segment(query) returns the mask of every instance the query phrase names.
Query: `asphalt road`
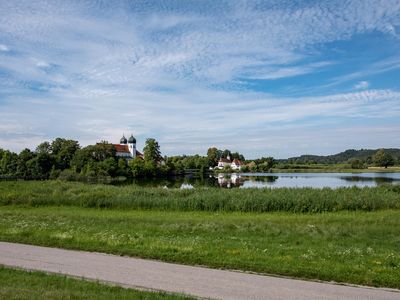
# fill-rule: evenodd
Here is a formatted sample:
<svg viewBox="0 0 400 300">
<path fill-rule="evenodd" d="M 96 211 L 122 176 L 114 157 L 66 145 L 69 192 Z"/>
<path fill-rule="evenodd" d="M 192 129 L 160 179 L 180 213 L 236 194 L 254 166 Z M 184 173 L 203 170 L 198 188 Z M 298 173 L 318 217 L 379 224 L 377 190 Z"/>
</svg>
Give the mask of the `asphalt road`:
<svg viewBox="0 0 400 300">
<path fill-rule="evenodd" d="M 68 250 L 11 243 L 0 242 L 0 264 L 10 266 L 32 270 L 37 270 L 74 276 L 111 283 L 127 287 L 151 290 L 156 290 L 186 294 L 203 298 L 220 299 L 302 299 L 306 300 L 315 299 L 400 299 L 400 290 L 381 289 L 365 287 L 348 286 L 275 277 L 212 269 L 160 262 L 156 261 L 89 252 Z"/>
</svg>

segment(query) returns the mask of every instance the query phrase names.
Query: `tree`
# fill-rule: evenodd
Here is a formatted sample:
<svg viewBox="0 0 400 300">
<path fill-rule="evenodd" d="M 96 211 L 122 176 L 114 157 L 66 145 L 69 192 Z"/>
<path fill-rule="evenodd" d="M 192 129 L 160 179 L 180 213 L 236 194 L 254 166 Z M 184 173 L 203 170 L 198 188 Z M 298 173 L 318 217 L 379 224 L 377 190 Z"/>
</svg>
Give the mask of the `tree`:
<svg viewBox="0 0 400 300">
<path fill-rule="evenodd" d="M 392 156 L 384 151 L 384 149 L 380 149 L 373 155 L 372 159 L 376 166 L 384 167 L 386 168 L 389 166 L 393 166 L 394 164 L 394 160 Z"/>
<path fill-rule="evenodd" d="M 219 157 L 220 159 L 218 149 L 216 147 L 212 147 L 207 150 L 208 167 L 213 167 L 217 165 L 218 163 Z"/>
<path fill-rule="evenodd" d="M 116 151 L 114 146 L 106 141 L 100 141 L 102 142 L 98 143 L 91 148 L 93 152 L 91 153 L 93 158 L 97 161 L 101 161 L 106 159 L 107 158 L 111 157 L 115 157 Z"/>
<path fill-rule="evenodd" d="M 145 170 L 145 164 L 144 160 L 139 157 L 136 157 L 136 158 L 130 161 L 129 164 L 130 169 L 131 167 L 132 176 L 135 177 L 140 177 L 144 176 Z"/>
<path fill-rule="evenodd" d="M 46 153 L 50 154 L 52 152 L 52 148 L 50 143 L 46 141 L 44 142 L 43 142 L 37 146 L 35 152 L 38 153 Z"/>
<path fill-rule="evenodd" d="M 130 175 L 131 175 L 129 171 L 127 160 L 124 158 L 119 158 L 118 161 L 118 167 L 117 174 L 118 176 L 122 176 L 131 177 Z"/>
<path fill-rule="evenodd" d="M 362 169 L 364 166 L 363 162 L 359 159 L 353 158 L 354 159 L 350 159 L 349 162 L 352 169 Z"/>
<path fill-rule="evenodd" d="M 261 165 L 263 166 L 263 171 L 268 171 L 273 168 L 276 162 L 274 158 L 272 157 L 265 157 L 267 158 L 262 158 L 262 162 L 263 161 Z"/>
<path fill-rule="evenodd" d="M 118 163 L 116 161 L 113 157 L 109 157 L 104 160 L 100 162 L 97 163 L 97 174 L 103 173 L 101 174 L 107 174 L 112 177 L 115 177 L 117 174 L 118 167 Z M 104 172 L 99 172 L 102 171 Z"/>
<path fill-rule="evenodd" d="M 54 156 L 55 160 L 56 168 L 62 170 L 69 168 L 70 168 L 70 164 L 73 157 L 75 153 L 80 147 L 78 142 L 74 140 L 69 140 L 61 138 L 56 138 L 52 143 L 50 148 L 51 152 Z M 40 144 L 42 145 L 46 143 L 47 142 Z"/>
<path fill-rule="evenodd" d="M 53 165 L 52 159 L 50 154 L 45 153 L 41 153 L 37 155 L 33 160 L 36 160 L 36 166 L 38 173 L 39 174 L 37 174 L 39 178 L 48 178 Z"/>
<path fill-rule="evenodd" d="M 237 159 L 243 161 L 245 160 L 244 156 L 241 154 L 237 152 L 233 152 L 231 158 L 233 159 Z"/>
<path fill-rule="evenodd" d="M 247 166 L 249 170 L 249 171 L 254 172 L 258 171 L 257 170 L 257 166 L 255 162 L 253 161 L 251 162 L 247 165 Z"/>
<path fill-rule="evenodd" d="M 16 153 L 6 150 L 5 152 L 4 150 L 2 157 L 0 161 L 0 173 L 4 175 L 12 176 L 15 175 L 17 168 L 18 160 L 18 156 Z"/>
<path fill-rule="evenodd" d="M 29 149 L 25 148 L 27 149 L 22 150 L 18 156 L 17 167 L 17 171 L 16 173 L 18 178 L 27 178 L 32 177 L 32 175 L 29 170 L 27 166 L 27 162 L 35 157 L 35 153 L 34 153 Z"/>
<path fill-rule="evenodd" d="M 94 161 L 93 154 L 94 152 L 95 154 L 95 146 L 91 145 L 86 147 L 85 147 L 76 151 L 70 163 L 71 167 L 75 169 L 76 172 L 81 172 L 88 163 Z"/>
<path fill-rule="evenodd" d="M 232 157 L 232 155 L 230 150 L 227 149 L 223 151 L 222 156 L 224 158 L 228 158 L 228 155 L 231 159 Z"/>
<path fill-rule="evenodd" d="M 146 140 L 145 146 L 143 150 L 144 152 L 144 158 L 145 162 L 149 162 L 155 165 L 162 161 L 162 157 L 159 144 L 158 143 L 155 139 L 151 138 L 150 138 Z"/>
</svg>

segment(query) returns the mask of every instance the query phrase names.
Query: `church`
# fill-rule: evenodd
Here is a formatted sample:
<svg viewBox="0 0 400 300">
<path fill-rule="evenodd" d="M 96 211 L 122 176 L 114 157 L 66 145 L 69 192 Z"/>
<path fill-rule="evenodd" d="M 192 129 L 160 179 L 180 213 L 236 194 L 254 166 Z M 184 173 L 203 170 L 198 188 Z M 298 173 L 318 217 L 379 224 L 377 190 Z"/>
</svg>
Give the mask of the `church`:
<svg viewBox="0 0 400 300">
<path fill-rule="evenodd" d="M 139 157 L 143 159 L 143 154 L 136 149 L 136 140 L 135 138 L 132 134 L 128 140 L 123 134 L 123 136 L 120 140 L 120 144 L 112 144 L 115 148 L 117 157 L 122 157 L 128 159 L 133 159 L 137 157 Z"/>
</svg>

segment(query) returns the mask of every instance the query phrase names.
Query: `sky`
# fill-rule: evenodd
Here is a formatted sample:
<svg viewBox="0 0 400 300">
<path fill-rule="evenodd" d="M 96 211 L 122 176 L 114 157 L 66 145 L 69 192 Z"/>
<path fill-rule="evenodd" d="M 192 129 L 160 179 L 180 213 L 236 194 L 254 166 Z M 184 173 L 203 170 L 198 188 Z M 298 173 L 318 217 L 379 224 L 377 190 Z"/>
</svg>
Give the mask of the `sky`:
<svg viewBox="0 0 400 300">
<path fill-rule="evenodd" d="M 285 158 L 302 154 L 332 154 L 348 149 L 400 147 L 400 0 L 308 1 L 275 0 L 267 1 L 193 1 L 187 0 L 133 1 L 56 1 L 15 0 L 0 2 L 0 147 L 18 152 L 27 147 L 33 150 L 40 142 L 60 137 L 75 139 L 83 146 L 102 140 L 117 143 L 123 134 L 128 137 L 133 132 L 140 150 L 147 138 L 156 138 L 164 155 L 195 154 L 204 155 L 210 146 L 242 152 L 247 158 L 266 156 Z"/>
</svg>

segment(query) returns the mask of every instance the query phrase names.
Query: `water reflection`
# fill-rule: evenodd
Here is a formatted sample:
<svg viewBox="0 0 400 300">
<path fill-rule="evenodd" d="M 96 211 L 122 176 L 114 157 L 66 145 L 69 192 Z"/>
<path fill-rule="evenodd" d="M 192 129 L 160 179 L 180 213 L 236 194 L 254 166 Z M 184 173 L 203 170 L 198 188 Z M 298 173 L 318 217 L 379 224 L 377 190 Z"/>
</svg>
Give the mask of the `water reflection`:
<svg viewBox="0 0 400 300">
<path fill-rule="evenodd" d="M 358 186 L 358 187 L 371 186 L 376 186 L 384 184 L 400 184 L 400 173 L 361 173 L 357 174 L 333 173 L 244 173 L 240 174 L 224 174 L 204 176 L 197 176 L 191 175 L 184 177 L 173 177 L 165 179 L 136 179 L 131 182 L 135 184 L 146 187 L 157 187 L 185 189 L 200 187 L 242 188 L 263 188 L 267 187 L 271 188 L 288 187 L 306 187 L 319 188 L 328 187 L 332 188 Z"/>
<path fill-rule="evenodd" d="M 232 174 L 228 175 L 224 174 L 219 174 L 217 178 L 219 186 L 225 188 L 238 187 L 243 185 L 245 180 L 240 174 Z"/>
</svg>

